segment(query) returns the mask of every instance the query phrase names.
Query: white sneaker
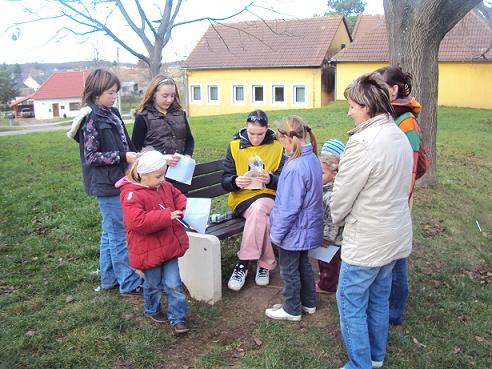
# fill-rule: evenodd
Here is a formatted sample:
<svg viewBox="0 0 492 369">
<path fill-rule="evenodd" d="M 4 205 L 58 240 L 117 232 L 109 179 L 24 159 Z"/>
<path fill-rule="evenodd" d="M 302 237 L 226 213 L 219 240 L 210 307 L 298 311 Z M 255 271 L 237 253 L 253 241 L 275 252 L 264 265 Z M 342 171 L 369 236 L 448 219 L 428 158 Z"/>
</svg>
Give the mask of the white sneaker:
<svg viewBox="0 0 492 369">
<path fill-rule="evenodd" d="M 255 279 L 255 283 L 259 286 L 264 286 L 268 285 L 270 281 L 269 278 L 269 270 L 258 266 L 257 269 Z"/>
<path fill-rule="evenodd" d="M 233 272 L 228 282 L 228 288 L 235 291 L 238 291 L 244 286 L 247 274 L 248 274 L 248 269 L 243 265 L 239 263 L 235 265 Z"/>
<path fill-rule="evenodd" d="M 266 316 L 272 319 L 277 320 L 301 321 L 301 315 L 292 315 L 284 311 L 282 304 L 275 304 L 270 308 L 265 310 L 265 312 Z"/>
<path fill-rule="evenodd" d="M 382 368 L 383 366 L 383 361 L 374 361 L 370 362 L 372 363 L 372 368 Z"/>
<path fill-rule="evenodd" d="M 302 307 L 302 311 L 308 314 L 314 314 L 316 311 L 316 307 L 312 307 L 300 306 Z"/>
</svg>

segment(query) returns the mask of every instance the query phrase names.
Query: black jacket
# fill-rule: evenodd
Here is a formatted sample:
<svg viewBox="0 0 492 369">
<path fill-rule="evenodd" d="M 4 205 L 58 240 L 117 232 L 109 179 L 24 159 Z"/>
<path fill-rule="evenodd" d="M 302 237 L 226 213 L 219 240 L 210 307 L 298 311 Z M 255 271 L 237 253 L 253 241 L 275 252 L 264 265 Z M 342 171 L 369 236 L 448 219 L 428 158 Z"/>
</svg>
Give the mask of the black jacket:
<svg viewBox="0 0 492 369">
<path fill-rule="evenodd" d="M 242 190 L 235 184 L 235 180 L 238 176 L 236 172 L 236 165 L 230 149 L 230 145 L 228 145 L 226 155 L 223 161 L 224 170 L 222 180 L 222 186 L 225 191 L 230 192 L 234 192 Z M 244 201 L 237 206 L 234 213 L 234 216 L 240 216 L 253 202 L 262 197 L 267 197 L 274 198 L 274 196 L 267 194 L 261 194 Z M 286 160 L 286 156 L 282 155 L 278 170 L 270 175 L 271 180 L 265 187 L 275 190 L 277 189 L 278 180 L 282 169 Z M 246 148 L 252 145 L 251 144 L 247 135 L 246 128 L 241 128 L 232 138 L 232 140 L 240 139 L 240 149 Z M 260 145 L 271 144 L 275 139 L 275 134 L 273 130 L 269 129 L 268 130 L 263 141 Z"/>
</svg>

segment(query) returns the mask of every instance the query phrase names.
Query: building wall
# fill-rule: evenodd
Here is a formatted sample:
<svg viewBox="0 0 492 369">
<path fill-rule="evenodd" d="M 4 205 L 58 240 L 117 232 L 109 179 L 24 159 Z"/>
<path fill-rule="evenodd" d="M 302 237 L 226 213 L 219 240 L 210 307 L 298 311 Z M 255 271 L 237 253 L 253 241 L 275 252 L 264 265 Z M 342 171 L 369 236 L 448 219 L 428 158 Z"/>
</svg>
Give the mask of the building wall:
<svg viewBox="0 0 492 369">
<path fill-rule="evenodd" d="M 257 69 L 201 70 L 191 70 L 187 71 L 189 116 L 203 116 L 244 112 L 249 112 L 256 109 L 271 110 L 276 110 L 300 108 L 312 108 L 321 106 L 321 68 L 263 68 Z M 274 86 L 284 86 L 284 103 L 273 102 L 272 94 Z M 263 85 L 264 102 L 253 102 L 253 89 L 254 85 Z M 244 86 L 244 102 L 235 102 L 233 96 L 233 88 L 235 86 Z M 294 103 L 294 90 L 296 86 L 299 93 L 299 86 L 304 86 L 305 101 L 300 103 Z M 218 86 L 218 101 L 209 101 L 208 86 Z M 193 98 L 193 86 L 200 86 L 201 94 L 201 100 L 197 101 Z"/>
<path fill-rule="evenodd" d="M 53 104 L 59 104 L 59 117 L 62 118 L 65 116 L 68 117 L 72 117 L 76 116 L 80 109 L 80 105 L 81 97 L 72 97 L 74 98 L 52 99 L 48 99 L 34 100 L 34 111 L 36 119 L 53 119 Z M 79 109 L 75 110 L 70 110 L 70 103 L 78 104 Z"/>
<path fill-rule="evenodd" d="M 492 63 L 476 62 L 440 62 L 439 69 L 438 104 L 446 106 L 481 108 L 492 109 L 492 92 L 489 90 L 492 85 Z M 336 93 L 335 100 L 344 100 L 343 92 L 350 82 L 361 74 L 373 71 L 388 64 L 386 63 L 338 62 L 336 73 Z"/>
</svg>

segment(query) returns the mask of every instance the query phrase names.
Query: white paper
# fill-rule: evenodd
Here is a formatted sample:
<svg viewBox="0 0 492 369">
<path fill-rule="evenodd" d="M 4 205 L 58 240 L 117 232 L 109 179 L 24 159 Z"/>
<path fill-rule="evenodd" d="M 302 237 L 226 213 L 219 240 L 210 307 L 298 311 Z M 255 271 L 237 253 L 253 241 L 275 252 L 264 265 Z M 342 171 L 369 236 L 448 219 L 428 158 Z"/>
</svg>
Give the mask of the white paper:
<svg viewBox="0 0 492 369">
<path fill-rule="evenodd" d="M 265 185 L 261 182 L 260 182 L 256 176 L 257 173 L 259 173 L 259 171 L 254 171 L 250 170 L 244 174 L 245 177 L 249 177 L 253 180 L 251 182 L 247 187 L 246 185 L 245 189 L 261 189 L 265 188 Z"/>
<path fill-rule="evenodd" d="M 198 232 L 203 234 L 205 233 L 210 214 L 211 204 L 211 198 L 187 198 L 187 204 L 185 214 L 183 220 L 185 222 Z"/>
<path fill-rule="evenodd" d="M 169 166 L 166 173 L 166 178 L 172 179 L 176 181 L 190 185 L 192 180 L 194 170 L 196 165 L 196 161 L 190 157 L 176 153 L 175 155 L 180 157 L 180 159 L 175 167 Z"/>
<path fill-rule="evenodd" d="M 329 263 L 340 248 L 341 247 L 331 245 L 327 247 L 319 247 L 308 251 L 308 256 L 312 258 L 316 259 Z"/>
</svg>

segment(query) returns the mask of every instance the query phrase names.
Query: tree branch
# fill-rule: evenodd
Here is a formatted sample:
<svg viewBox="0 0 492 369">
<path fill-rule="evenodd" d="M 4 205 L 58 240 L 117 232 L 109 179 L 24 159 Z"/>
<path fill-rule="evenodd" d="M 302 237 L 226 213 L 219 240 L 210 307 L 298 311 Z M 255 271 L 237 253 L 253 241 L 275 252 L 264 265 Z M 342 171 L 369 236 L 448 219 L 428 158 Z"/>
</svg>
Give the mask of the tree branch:
<svg viewBox="0 0 492 369">
<path fill-rule="evenodd" d="M 145 33 L 144 29 L 138 28 L 135 24 L 122 4 L 120 0 L 116 0 L 115 2 L 120 12 L 123 16 L 127 22 L 128 24 L 137 35 L 142 41 L 143 42 L 146 49 L 150 52 L 153 46 L 149 39 L 147 37 Z"/>
</svg>

